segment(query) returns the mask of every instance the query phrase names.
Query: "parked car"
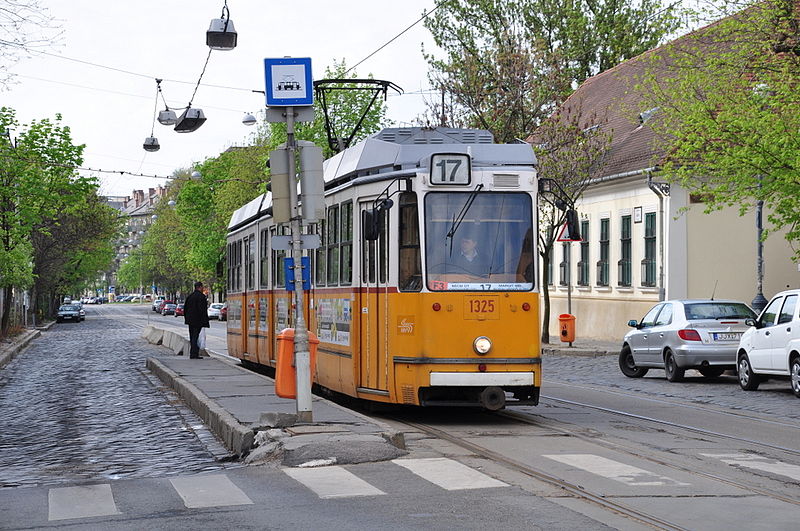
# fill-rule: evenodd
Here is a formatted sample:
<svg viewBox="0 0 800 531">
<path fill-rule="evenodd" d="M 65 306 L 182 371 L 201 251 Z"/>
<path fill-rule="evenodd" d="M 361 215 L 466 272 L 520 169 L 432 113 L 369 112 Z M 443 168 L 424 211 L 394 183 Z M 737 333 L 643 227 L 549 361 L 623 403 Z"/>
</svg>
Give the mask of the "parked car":
<svg viewBox="0 0 800 531">
<path fill-rule="evenodd" d="M 800 290 L 794 289 L 778 293 L 767 305 L 756 320 L 749 322 L 753 326 L 743 334 L 739 343 L 737 357 L 737 370 L 740 386 L 745 390 L 755 390 L 764 379 L 771 377 L 790 377 L 792 390 L 795 396 L 800 398 L 800 318 L 798 314 Z"/>
<path fill-rule="evenodd" d="M 173 315 L 175 311 L 177 304 L 172 301 L 165 301 L 163 305 L 160 313 L 165 316 L 168 315 Z"/>
<path fill-rule="evenodd" d="M 222 303 L 212 303 L 208 309 L 208 315 L 209 319 L 221 319 L 221 310 L 225 305 Z"/>
<path fill-rule="evenodd" d="M 227 321 L 228 310 L 228 306 L 227 303 L 224 303 L 222 308 L 220 310 L 220 315 L 219 319 L 222 321 Z"/>
<path fill-rule="evenodd" d="M 163 298 L 153 302 L 153 306 L 152 304 L 153 311 L 160 313 L 162 311 L 163 307 L 166 302 Z"/>
<path fill-rule="evenodd" d="M 746 321 L 754 319 L 755 313 L 743 302 L 728 300 L 670 300 L 659 303 L 649 310 L 641 321 L 631 320 L 627 324 L 635 329 L 625 335 L 619 358 L 619 367 L 626 376 L 633 378 L 644 376 L 650 368 L 664 368 L 668 381 L 679 382 L 687 369 L 696 369 L 706 378 L 716 378 L 728 369 L 736 369 L 736 353 L 740 338 L 749 326 Z"/>
<path fill-rule="evenodd" d="M 58 308 L 56 319 L 57 323 L 61 323 L 67 321 L 80 322 L 82 319 L 80 314 L 81 310 L 81 306 L 74 304 L 64 304 Z"/>
<path fill-rule="evenodd" d="M 174 313 L 175 317 L 184 316 L 184 304 L 179 302 L 176 306 Z"/>
</svg>

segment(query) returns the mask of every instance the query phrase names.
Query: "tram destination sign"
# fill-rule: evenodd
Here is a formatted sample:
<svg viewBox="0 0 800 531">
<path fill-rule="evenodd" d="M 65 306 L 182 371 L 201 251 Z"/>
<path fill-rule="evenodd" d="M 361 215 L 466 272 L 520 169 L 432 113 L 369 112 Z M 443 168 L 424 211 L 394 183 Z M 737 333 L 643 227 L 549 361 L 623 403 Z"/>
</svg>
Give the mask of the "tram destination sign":
<svg viewBox="0 0 800 531">
<path fill-rule="evenodd" d="M 438 153 L 431 156 L 430 167 L 430 181 L 431 185 L 469 185 L 471 181 L 471 160 L 469 155 L 464 153 Z"/>
</svg>

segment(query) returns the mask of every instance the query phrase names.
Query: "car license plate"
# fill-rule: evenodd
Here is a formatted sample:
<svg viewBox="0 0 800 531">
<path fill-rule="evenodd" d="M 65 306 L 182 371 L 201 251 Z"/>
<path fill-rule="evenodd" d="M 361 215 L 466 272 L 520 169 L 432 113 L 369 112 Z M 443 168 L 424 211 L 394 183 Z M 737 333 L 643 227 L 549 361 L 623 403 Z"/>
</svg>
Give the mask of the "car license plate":
<svg viewBox="0 0 800 531">
<path fill-rule="evenodd" d="M 737 341 L 741 338 L 741 333 L 713 333 L 713 337 L 715 341 Z"/>
</svg>

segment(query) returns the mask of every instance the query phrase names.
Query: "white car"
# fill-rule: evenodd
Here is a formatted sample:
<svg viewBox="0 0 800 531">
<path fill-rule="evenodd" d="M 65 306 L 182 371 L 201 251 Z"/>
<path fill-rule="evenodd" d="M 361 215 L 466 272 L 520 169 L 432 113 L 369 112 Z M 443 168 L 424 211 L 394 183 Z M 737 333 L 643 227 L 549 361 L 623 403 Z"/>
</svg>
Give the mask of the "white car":
<svg viewBox="0 0 800 531">
<path fill-rule="evenodd" d="M 790 377 L 792 390 L 796 397 L 800 398 L 800 317 L 798 317 L 800 289 L 782 291 L 772 299 L 752 325 L 741 337 L 737 353 L 737 369 L 740 386 L 745 390 L 755 390 L 764 379 L 771 377 Z"/>
<path fill-rule="evenodd" d="M 221 319 L 221 311 L 224 306 L 224 303 L 212 303 L 208 309 L 208 315 L 209 319 Z"/>
</svg>

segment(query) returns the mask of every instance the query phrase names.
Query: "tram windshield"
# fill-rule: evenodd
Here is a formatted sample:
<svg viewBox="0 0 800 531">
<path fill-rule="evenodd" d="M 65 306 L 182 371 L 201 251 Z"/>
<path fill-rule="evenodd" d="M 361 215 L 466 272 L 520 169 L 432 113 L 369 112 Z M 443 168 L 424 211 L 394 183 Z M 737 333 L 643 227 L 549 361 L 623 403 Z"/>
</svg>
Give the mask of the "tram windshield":
<svg viewBox="0 0 800 531">
<path fill-rule="evenodd" d="M 532 199 L 527 193 L 463 192 L 433 192 L 426 196 L 425 207 L 427 286 L 432 291 L 524 291 L 533 289 L 534 267 Z"/>
</svg>

